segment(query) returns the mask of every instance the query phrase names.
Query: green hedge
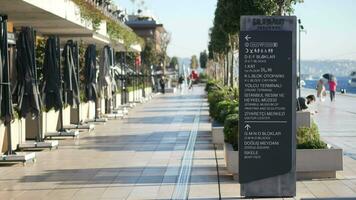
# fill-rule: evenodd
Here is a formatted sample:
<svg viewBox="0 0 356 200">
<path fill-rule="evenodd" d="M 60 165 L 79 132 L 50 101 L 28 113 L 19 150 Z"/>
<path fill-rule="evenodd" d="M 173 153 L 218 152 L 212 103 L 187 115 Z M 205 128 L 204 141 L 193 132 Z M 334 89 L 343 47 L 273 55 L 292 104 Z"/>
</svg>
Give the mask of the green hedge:
<svg viewBox="0 0 356 200">
<path fill-rule="evenodd" d="M 239 119 L 239 115 L 237 114 L 231 114 L 226 117 L 224 125 L 224 133 L 225 141 L 228 143 L 232 144 L 233 147 L 236 152 L 238 149 L 238 145 L 239 139 L 238 141 L 239 131 L 238 125 Z"/>
<path fill-rule="evenodd" d="M 237 114 L 238 112 L 238 101 L 234 100 L 223 100 L 225 101 L 220 101 L 217 105 L 217 110 L 216 117 L 215 119 L 219 122 L 223 124 L 226 118 L 229 114 Z"/>
<path fill-rule="evenodd" d="M 215 90 L 212 92 L 208 93 L 209 111 L 211 117 L 215 119 L 218 117 L 219 113 L 219 111 L 217 107 L 219 102 L 229 99 L 226 91 L 224 90 Z"/>
<path fill-rule="evenodd" d="M 209 93 L 210 92 L 214 89 L 216 89 L 218 86 L 218 82 L 214 80 L 210 80 L 206 83 L 205 90 L 205 91 Z"/>
<path fill-rule="evenodd" d="M 297 133 L 297 148 L 300 149 L 323 149 L 327 148 L 327 146 L 320 138 L 320 136 L 317 124 L 314 122 L 313 122 L 310 128 L 306 127 L 302 127 L 298 128 Z"/>
<path fill-rule="evenodd" d="M 206 85 L 205 90 L 208 94 L 209 112 L 211 117 L 217 121 L 224 124 L 224 129 L 225 141 L 233 145 L 235 151 L 238 149 L 238 124 L 239 116 L 238 107 L 239 103 L 238 99 L 239 97 L 238 88 L 230 88 L 219 85 L 219 83 L 215 81 L 210 81 Z M 320 138 L 319 131 L 317 125 L 313 122 L 311 128 L 302 127 L 297 130 L 297 149 L 324 149 L 328 147 Z"/>
</svg>

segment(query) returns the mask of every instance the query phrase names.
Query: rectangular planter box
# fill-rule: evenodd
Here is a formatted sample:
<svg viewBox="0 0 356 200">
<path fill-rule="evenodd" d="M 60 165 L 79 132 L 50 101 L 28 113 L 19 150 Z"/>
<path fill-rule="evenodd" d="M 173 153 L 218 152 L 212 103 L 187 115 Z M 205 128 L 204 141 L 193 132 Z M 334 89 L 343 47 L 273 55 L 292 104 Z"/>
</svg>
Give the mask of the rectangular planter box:
<svg viewBox="0 0 356 200">
<path fill-rule="evenodd" d="M 72 124 L 76 124 L 80 123 L 78 121 L 78 111 L 77 109 L 79 108 L 70 108 L 70 123 Z M 86 111 L 83 111 L 84 107 L 86 107 L 86 103 L 81 102 L 79 105 L 80 112 L 79 115 L 80 115 L 79 117 L 79 121 L 83 121 L 87 118 L 84 117 L 84 113 L 88 112 Z M 85 109 L 87 110 L 87 108 Z"/>
<path fill-rule="evenodd" d="M 219 124 L 214 121 L 211 123 L 212 127 L 211 126 L 212 134 L 212 140 L 213 144 L 223 145 L 224 143 L 224 138 L 223 127 L 224 129 L 223 125 Z"/>
<path fill-rule="evenodd" d="M 63 109 L 63 123 L 64 127 L 66 125 L 70 125 L 71 108 L 70 106 L 69 106 L 67 106 L 67 107 Z M 60 122 L 59 120 L 61 119 L 58 119 L 57 127 L 57 131 L 60 127 Z"/>
<path fill-rule="evenodd" d="M 114 93 L 113 99 L 114 97 L 115 104 L 113 106 L 114 109 L 118 109 L 121 104 L 121 94 L 120 93 L 116 93 L 115 95 Z"/>
<path fill-rule="evenodd" d="M 13 150 L 15 150 L 17 148 L 18 144 L 25 142 L 25 127 L 26 129 L 25 123 L 25 119 L 16 119 L 11 123 L 12 149 Z M 7 142 L 7 132 L 4 125 L 3 125 L 1 121 L 0 126 L 0 153 L 5 153 L 7 150 L 8 143 Z"/>
<path fill-rule="evenodd" d="M 87 103 L 87 110 L 86 115 L 83 115 L 87 118 L 85 119 L 94 119 L 95 117 L 95 102 L 90 101 L 88 102 Z M 84 112 L 84 109 L 83 110 Z"/>
<path fill-rule="evenodd" d="M 48 132 L 52 132 L 56 131 L 59 117 L 59 112 L 53 111 L 55 110 L 51 110 L 47 112 L 42 112 L 40 119 L 34 118 L 36 119 L 32 119 L 32 116 L 28 115 L 26 118 L 26 139 L 35 139 L 38 134 L 39 131 L 38 126 L 38 119 L 42 129 L 43 137 L 45 137 L 45 133 Z"/>
<path fill-rule="evenodd" d="M 44 138 L 48 132 L 56 132 L 60 127 L 60 111 L 51 110 L 47 112 L 42 112 L 40 120 L 40 125 L 41 123 L 43 136 Z M 35 139 L 38 133 L 38 124 L 37 119 L 32 119 L 32 117 L 27 115 L 26 120 L 26 139 Z M 67 106 L 67 107 L 63 109 L 63 125 L 69 125 L 71 120 L 70 121 L 71 115 L 71 110 L 70 106 Z"/>
<path fill-rule="evenodd" d="M 343 170 L 343 154 L 342 149 L 331 148 L 329 149 L 297 149 L 296 157 L 296 161 L 297 179 L 301 180 L 302 179 L 306 179 L 329 178 L 336 178 L 336 171 Z"/>
<path fill-rule="evenodd" d="M 90 101 L 88 102 L 81 102 L 79 106 L 80 108 L 80 121 L 82 122 L 88 119 L 94 119 L 95 115 L 95 103 Z M 76 124 L 78 123 L 77 110 L 76 108 L 71 108 L 70 113 L 70 120 L 71 124 Z"/>
<path fill-rule="evenodd" d="M 139 101 L 140 101 L 140 100 L 142 97 L 142 91 L 143 90 L 139 89 L 135 91 L 136 93 L 136 99 L 134 100 Z"/>
<path fill-rule="evenodd" d="M 146 94 L 145 92 L 146 96 L 146 97 L 152 94 L 152 88 L 151 87 L 148 87 L 146 88 L 145 89 Z"/>
<path fill-rule="evenodd" d="M 99 104 L 100 102 L 99 109 L 100 107 L 99 114 L 100 112 L 99 116 L 101 114 L 105 114 L 106 112 L 105 113 L 106 109 L 106 102 L 105 104 L 106 100 L 104 98 L 100 98 L 99 102 L 100 100 Z"/>
<path fill-rule="evenodd" d="M 343 154 L 341 149 L 329 148 L 331 149 L 297 149 L 296 154 L 296 164 L 297 178 L 298 180 L 319 179 L 332 178 L 336 178 L 336 172 L 343 170 Z M 238 151 L 233 151 L 232 145 L 224 142 L 224 149 L 226 165 L 228 172 L 233 175 L 234 180 L 238 180 L 238 173 L 239 169 L 238 164 L 239 154 L 238 156 Z"/>
<path fill-rule="evenodd" d="M 129 102 L 133 102 L 134 100 L 134 92 L 132 91 L 130 91 L 128 96 L 129 98 L 128 97 Z"/>
<path fill-rule="evenodd" d="M 229 173 L 233 175 L 233 179 L 235 180 L 238 180 L 239 166 L 239 152 L 234 150 L 231 144 L 225 142 L 224 145 L 225 158 L 227 170 Z"/>
</svg>

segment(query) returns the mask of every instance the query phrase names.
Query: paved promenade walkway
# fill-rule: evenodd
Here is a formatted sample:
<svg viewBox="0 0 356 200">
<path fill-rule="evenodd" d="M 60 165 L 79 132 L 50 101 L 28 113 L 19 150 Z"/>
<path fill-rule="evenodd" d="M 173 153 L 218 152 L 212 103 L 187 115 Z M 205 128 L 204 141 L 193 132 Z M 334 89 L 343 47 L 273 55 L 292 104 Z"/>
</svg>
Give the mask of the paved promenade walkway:
<svg viewBox="0 0 356 200">
<path fill-rule="evenodd" d="M 0 166 L 0 200 L 14 199 L 45 200 L 69 199 L 98 200 L 143 199 L 162 199 L 183 198 L 205 200 L 218 199 L 219 195 L 214 148 L 211 142 L 210 125 L 208 119 L 208 109 L 202 88 L 195 87 L 193 91 L 184 95 L 176 94 L 159 95 L 149 102 L 138 106 L 131 111 L 127 119 L 110 121 L 105 125 L 97 125 L 94 133 L 82 133 L 80 139 L 74 140 L 61 140 L 59 150 L 37 152 L 37 162 L 33 164 L 9 166 Z M 296 183 L 298 196 L 294 199 L 314 199 L 324 197 L 335 199 L 342 197 L 351 197 L 356 200 L 356 161 L 346 156 L 344 157 L 345 171 L 337 173 L 337 179 L 305 181 Z M 222 199 L 241 199 L 239 190 L 240 186 L 226 171 L 223 152 L 220 148 L 217 152 L 220 172 L 221 188 Z"/>
<path fill-rule="evenodd" d="M 319 112 L 313 116 L 319 127 L 320 133 L 323 139 L 330 144 L 339 147 L 343 149 L 345 154 L 346 155 L 356 160 L 356 95 L 346 95 L 336 94 L 336 102 L 331 102 L 328 96 L 324 102 L 318 102 L 310 108 Z M 303 95 L 311 94 L 315 95 L 316 91 L 309 89 L 303 89 Z"/>
</svg>

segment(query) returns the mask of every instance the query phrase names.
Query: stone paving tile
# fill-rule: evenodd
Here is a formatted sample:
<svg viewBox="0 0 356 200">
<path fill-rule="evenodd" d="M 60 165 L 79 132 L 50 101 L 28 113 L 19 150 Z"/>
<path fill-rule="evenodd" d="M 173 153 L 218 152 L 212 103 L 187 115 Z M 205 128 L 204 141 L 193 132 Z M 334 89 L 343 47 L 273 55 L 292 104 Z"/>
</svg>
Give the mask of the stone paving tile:
<svg viewBox="0 0 356 200">
<path fill-rule="evenodd" d="M 111 186 L 107 188 L 106 189 L 103 194 L 101 198 L 104 199 L 126 199 L 129 195 L 133 189 L 134 188 L 133 186 L 135 185 L 126 185 L 124 186 L 117 186 L 111 187 Z"/>
<path fill-rule="evenodd" d="M 131 192 L 127 199 L 129 200 L 146 199 L 154 199 L 157 195 L 160 188 L 161 187 L 156 185 L 154 186 L 135 186 L 133 190 Z"/>
<path fill-rule="evenodd" d="M 156 199 L 160 199 L 164 200 L 171 199 L 172 197 L 172 195 L 174 191 L 175 185 L 173 184 L 164 184 L 162 185 L 161 185 L 157 194 L 155 198 Z"/>
</svg>

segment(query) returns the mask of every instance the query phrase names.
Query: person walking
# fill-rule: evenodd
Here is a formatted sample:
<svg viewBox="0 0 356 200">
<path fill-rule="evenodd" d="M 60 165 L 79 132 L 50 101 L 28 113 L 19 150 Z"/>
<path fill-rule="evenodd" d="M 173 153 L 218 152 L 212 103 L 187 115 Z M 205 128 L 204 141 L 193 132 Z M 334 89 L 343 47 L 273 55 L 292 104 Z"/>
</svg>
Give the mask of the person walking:
<svg viewBox="0 0 356 200">
<path fill-rule="evenodd" d="M 164 94 L 165 94 L 165 82 L 164 77 L 163 75 L 159 81 L 161 89 L 161 93 Z"/>
<path fill-rule="evenodd" d="M 182 86 L 184 79 L 182 75 L 180 75 L 178 79 L 179 88 L 181 91 L 182 87 Z"/>
<path fill-rule="evenodd" d="M 324 83 L 322 79 L 320 79 L 317 84 L 316 88 L 317 92 L 317 98 L 321 99 L 320 100 L 320 101 L 324 101 L 325 99 L 326 94 L 325 89 Z"/>
<path fill-rule="evenodd" d="M 336 91 L 337 83 L 335 79 L 331 80 L 327 83 L 329 84 L 330 98 L 331 102 L 335 101 L 335 95 Z"/>
</svg>

